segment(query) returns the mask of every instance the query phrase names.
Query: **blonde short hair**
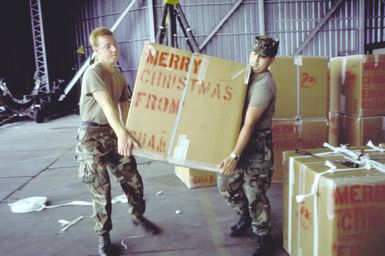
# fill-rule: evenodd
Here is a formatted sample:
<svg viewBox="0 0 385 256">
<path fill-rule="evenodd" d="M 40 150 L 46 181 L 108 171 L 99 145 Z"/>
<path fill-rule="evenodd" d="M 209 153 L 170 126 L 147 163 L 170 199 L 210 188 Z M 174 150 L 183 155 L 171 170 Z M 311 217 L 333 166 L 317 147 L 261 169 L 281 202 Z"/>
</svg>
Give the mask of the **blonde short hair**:
<svg viewBox="0 0 385 256">
<path fill-rule="evenodd" d="M 113 34 L 111 30 L 105 27 L 97 27 L 91 32 L 89 38 L 89 42 L 93 48 L 96 47 L 97 47 L 97 38 L 100 36 L 112 36 L 113 38 Z"/>
</svg>

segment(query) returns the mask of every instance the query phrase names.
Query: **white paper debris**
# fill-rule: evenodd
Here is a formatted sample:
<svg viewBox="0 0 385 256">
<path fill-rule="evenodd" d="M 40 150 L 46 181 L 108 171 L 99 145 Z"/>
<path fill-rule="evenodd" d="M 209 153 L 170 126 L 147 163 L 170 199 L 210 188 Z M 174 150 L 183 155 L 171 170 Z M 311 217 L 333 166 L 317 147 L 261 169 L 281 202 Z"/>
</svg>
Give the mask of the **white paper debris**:
<svg viewBox="0 0 385 256">
<path fill-rule="evenodd" d="M 155 194 L 158 195 L 162 195 L 163 193 L 163 191 L 159 191 Z"/>
<path fill-rule="evenodd" d="M 46 200 L 47 202 L 47 197 L 30 197 L 22 199 L 8 205 L 11 207 L 11 211 L 15 213 L 26 213 L 36 211 L 41 211 L 45 206 Z"/>
<path fill-rule="evenodd" d="M 83 206 L 92 205 L 92 203 L 91 202 L 81 201 L 70 201 L 72 202 L 56 205 L 51 205 L 43 207 L 49 209 L 51 208 L 54 208 L 64 206 L 74 205 Z"/>
<path fill-rule="evenodd" d="M 85 206 L 92 205 L 92 203 L 91 202 L 81 201 L 72 201 L 67 203 L 56 205 L 51 205 L 47 206 L 46 204 L 47 200 L 47 197 L 31 197 L 27 198 L 21 199 L 9 205 L 11 207 L 11 211 L 17 213 L 26 213 L 36 211 L 41 211 L 44 209 L 49 209 L 63 206 L 76 205 Z"/>
<path fill-rule="evenodd" d="M 137 238 L 143 237 L 146 235 L 135 235 L 133 236 L 127 237 L 122 240 L 121 243 L 121 244 L 125 249 L 126 250 L 128 249 L 127 245 L 123 242 L 128 239 Z"/>
<path fill-rule="evenodd" d="M 84 218 L 85 217 L 81 216 L 76 219 L 72 221 L 62 220 L 58 220 L 59 223 L 61 223 L 62 230 L 61 228 L 60 232 L 63 232 L 67 230 L 67 229 L 75 224 Z"/>
<path fill-rule="evenodd" d="M 126 195 L 123 194 L 121 195 L 116 196 L 111 200 L 112 204 L 118 203 L 116 202 L 127 203 L 128 201 Z"/>
<path fill-rule="evenodd" d="M 184 213 L 180 210 L 176 210 L 176 214 L 181 214 Z"/>
</svg>

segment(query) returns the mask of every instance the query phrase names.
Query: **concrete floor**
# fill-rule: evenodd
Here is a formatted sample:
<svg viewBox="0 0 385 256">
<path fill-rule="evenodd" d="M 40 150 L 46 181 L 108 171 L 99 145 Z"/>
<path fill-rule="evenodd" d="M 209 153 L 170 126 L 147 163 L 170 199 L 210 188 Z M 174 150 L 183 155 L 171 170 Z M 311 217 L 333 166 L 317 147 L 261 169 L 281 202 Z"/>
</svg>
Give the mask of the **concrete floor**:
<svg viewBox="0 0 385 256">
<path fill-rule="evenodd" d="M 9 256 L 18 255 L 79 255 L 97 255 L 96 238 L 92 228 L 92 206 L 65 206 L 27 213 L 12 213 L 9 204 L 23 198 L 41 196 L 48 198 L 47 205 L 57 205 L 77 200 L 90 202 L 89 190 L 77 179 L 77 165 L 74 155 L 74 144 L 79 119 L 79 115 L 69 115 L 57 119 L 47 120 L 41 124 L 26 120 L 0 126 L 0 244 L 0 254 Z M 144 179 L 145 195 L 147 206 L 146 217 L 161 227 L 163 231 L 159 236 L 145 236 L 141 229 L 132 225 L 127 214 L 127 204 L 120 202 L 113 204 L 113 228 L 111 238 L 119 255 L 164 255 L 177 256 L 252 255 L 255 239 L 252 234 L 241 238 L 227 237 L 227 229 L 239 219 L 226 204 L 217 191 L 215 186 L 203 188 L 189 189 L 174 173 L 174 166 L 142 158 L 137 158 L 139 170 Z M 282 248 L 282 183 L 274 183 L 269 192 L 272 209 L 275 234 L 275 251 L 271 256 L 282 256 L 287 255 Z M 59 220 L 71 221 L 81 216 L 85 217 L 62 233 Z M 122 194 L 118 184 L 113 183 L 113 197 Z M 156 193 L 160 191 L 164 192 L 160 196 Z M 183 212 L 176 215 L 177 209 Z"/>
</svg>

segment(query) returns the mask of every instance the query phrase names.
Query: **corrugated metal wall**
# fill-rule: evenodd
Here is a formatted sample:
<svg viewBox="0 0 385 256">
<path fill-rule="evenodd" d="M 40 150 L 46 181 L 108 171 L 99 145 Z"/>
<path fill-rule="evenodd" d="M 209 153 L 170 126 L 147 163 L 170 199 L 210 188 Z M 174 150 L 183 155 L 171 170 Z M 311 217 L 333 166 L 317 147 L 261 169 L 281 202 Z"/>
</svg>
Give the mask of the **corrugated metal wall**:
<svg viewBox="0 0 385 256">
<path fill-rule="evenodd" d="M 366 39 L 365 43 L 369 43 L 384 42 L 385 40 L 385 0 L 380 0 L 378 1 L 366 1 L 366 21 L 365 19 L 366 25 Z"/>
<path fill-rule="evenodd" d="M 247 62 L 250 49 L 253 43 L 255 35 L 262 33 L 278 38 L 280 42 L 279 55 L 318 55 L 330 57 L 363 53 L 364 44 L 385 41 L 384 31 L 385 27 L 385 0 L 266 0 L 262 1 L 230 0 L 181 0 L 180 4 L 190 26 L 203 53 L 240 62 Z M 153 39 L 162 17 L 163 9 L 163 0 L 137 0 L 115 32 L 121 51 L 120 63 L 129 80 L 130 84 L 134 83 L 137 67 L 139 63 L 140 55 L 144 41 Z M 77 46 L 85 45 L 88 56 L 90 53 L 87 36 L 94 27 L 102 25 L 107 27 L 111 27 L 131 1 L 127 0 L 79 0 L 77 27 Z M 181 29 L 178 26 L 178 47 L 188 49 Z M 263 4 L 262 13 L 258 6 L 259 2 Z M 214 30 L 221 21 L 223 25 Z M 79 65 L 84 61 L 78 58 Z"/>
</svg>

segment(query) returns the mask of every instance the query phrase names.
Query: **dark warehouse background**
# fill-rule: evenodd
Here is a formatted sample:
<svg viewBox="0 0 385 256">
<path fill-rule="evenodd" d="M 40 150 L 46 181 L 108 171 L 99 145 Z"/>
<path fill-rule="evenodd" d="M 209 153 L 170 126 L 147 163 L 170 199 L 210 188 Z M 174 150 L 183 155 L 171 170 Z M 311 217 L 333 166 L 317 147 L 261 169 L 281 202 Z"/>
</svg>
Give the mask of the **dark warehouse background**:
<svg viewBox="0 0 385 256">
<path fill-rule="evenodd" d="M 0 65 L 0 78 L 5 79 L 8 87 L 15 96 L 19 96 L 30 93 L 34 85 L 33 74 L 34 76 L 35 66 L 31 22 L 31 18 L 29 0 L 2 0 L 0 3 L 0 21 L 2 33 L 0 43 L 0 49 L 2 49 Z M 62 79 L 68 81 L 74 74 L 74 55 L 77 52 L 73 50 L 75 38 L 73 24 L 73 11 L 77 2 L 72 0 L 63 1 L 57 0 L 49 1 L 42 1 L 42 6 L 46 51 L 50 78 L 55 79 Z"/>
</svg>

